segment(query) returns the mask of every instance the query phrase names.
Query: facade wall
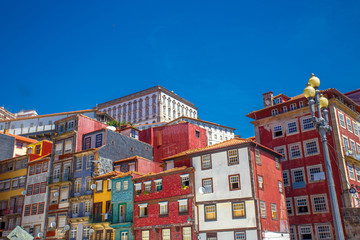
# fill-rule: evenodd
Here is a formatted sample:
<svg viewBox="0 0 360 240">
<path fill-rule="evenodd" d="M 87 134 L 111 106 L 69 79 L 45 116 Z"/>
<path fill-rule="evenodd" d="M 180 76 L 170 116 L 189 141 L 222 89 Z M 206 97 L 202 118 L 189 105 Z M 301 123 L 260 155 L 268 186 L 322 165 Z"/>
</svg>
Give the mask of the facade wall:
<svg viewBox="0 0 360 240">
<path fill-rule="evenodd" d="M 0 132 L 0 160 L 11 158 L 14 156 L 15 137 L 10 136 L 5 134 L 1 134 Z"/>
<path fill-rule="evenodd" d="M 217 232 L 217 239 L 235 240 L 235 232 L 237 231 L 226 231 L 222 232 Z M 257 231 L 255 230 L 246 230 L 245 233 L 246 239 L 257 240 L 258 238 Z M 207 233 L 200 233 L 199 238 L 199 240 L 205 240 L 207 239 L 206 234 Z"/>
</svg>

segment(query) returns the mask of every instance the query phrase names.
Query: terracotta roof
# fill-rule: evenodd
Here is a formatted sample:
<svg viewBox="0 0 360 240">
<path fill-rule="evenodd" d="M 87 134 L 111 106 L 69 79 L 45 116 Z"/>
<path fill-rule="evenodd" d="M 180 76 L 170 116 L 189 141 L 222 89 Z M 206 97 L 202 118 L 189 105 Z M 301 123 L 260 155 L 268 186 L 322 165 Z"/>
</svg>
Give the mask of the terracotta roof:
<svg viewBox="0 0 360 240">
<path fill-rule="evenodd" d="M 46 155 L 45 155 L 31 161 L 27 162 L 27 164 L 31 164 L 35 162 L 38 162 L 50 156 L 52 154 L 50 153 Z"/>
<path fill-rule="evenodd" d="M 184 118 L 187 119 L 194 121 L 197 121 L 202 122 L 208 124 L 215 125 L 221 127 L 230 129 L 235 130 L 237 129 L 229 127 L 226 126 L 211 122 L 199 119 L 189 117 L 185 116 L 180 116 L 182 117 L 179 117 L 171 121 L 164 125 L 170 125 L 174 123 L 174 122 Z M 185 122 L 187 121 L 183 120 L 180 122 L 185 121 Z"/>
<path fill-rule="evenodd" d="M 7 133 L 4 135 L 8 135 L 16 138 L 16 140 L 17 140 L 29 143 L 36 143 L 39 141 L 32 139 L 21 136 L 8 133 Z M 2 134 L 4 134 L 3 132 L 0 132 Z"/>
<path fill-rule="evenodd" d="M 111 178 L 111 179 L 115 179 L 124 177 L 129 176 L 134 174 L 137 175 L 141 176 L 145 174 L 134 171 L 130 171 L 128 172 L 119 172 L 121 173 L 117 175 Z"/>
<path fill-rule="evenodd" d="M 134 156 L 123 159 L 118 160 L 113 162 L 114 164 L 116 163 L 130 161 L 128 160 L 142 159 L 150 161 L 152 161 L 152 160 L 136 155 Z"/>
<path fill-rule="evenodd" d="M 105 174 L 99 176 L 93 177 L 94 180 L 106 178 L 108 178 L 121 174 L 122 172 L 114 170 L 114 171 L 109 172 Z"/>
<path fill-rule="evenodd" d="M 138 179 L 145 178 L 147 177 L 160 175 L 173 172 L 181 171 L 187 169 L 192 169 L 192 167 L 182 166 L 183 167 L 178 167 L 174 168 L 164 171 L 157 173 L 153 173 L 153 172 L 145 174 L 143 176 L 136 178 Z"/>
<path fill-rule="evenodd" d="M 218 149 L 235 145 L 242 144 L 240 143 L 252 142 L 252 141 L 248 139 L 235 138 L 215 144 L 202 148 L 190 149 L 180 153 L 174 155 L 166 158 L 162 159 L 164 161 L 170 159 L 177 158 L 183 156 L 200 152 L 208 151 L 209 150 Z"/>
</svg>

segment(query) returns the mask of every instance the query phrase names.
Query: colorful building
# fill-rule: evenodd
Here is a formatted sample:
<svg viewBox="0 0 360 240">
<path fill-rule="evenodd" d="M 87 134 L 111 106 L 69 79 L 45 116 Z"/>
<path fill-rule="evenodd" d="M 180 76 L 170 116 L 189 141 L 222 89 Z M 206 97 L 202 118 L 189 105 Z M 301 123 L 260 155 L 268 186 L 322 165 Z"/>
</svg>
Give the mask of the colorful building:
<svg viewBox="0 0 360 240">
<path fill-rule="evenodd" d="M 18 156 L 26 155 L 27 147 L 30 144 L 37 142 L 36 140 L 24 137 L 11 134 L 4 134 L 0 132 L 0 161 L 4 159 L 7 159 Z"/>
<path fill-rule="evenodd" d="M 142 141 L 152 145 L 154 150 L 154 162 L 161 162 L 161 159 L 171 156 L 184 151 L 190 149 L 198 148 L 207 146 L 206 130 L 199 126 L 184 121 L 179 123 L 171 125 L 155 127 L 143 130 L 139 134 L 139 139 Z"/>
<path fill-rule="evenodd" d="M 191 162 L 195 172 L 195 184 L 196 226 L 194 230 L 198 235 L 199 239 L 225 239 L 229 240 L 250 239 L 289 239 L 289 227 L 283 188 L 281 167 L 279 161 L 281 155 L 249 139 L 234 138 L 230 140 L 203 148 L 183 152 L 171 157 L 164 159 L 168 167 L 183 165 L 185 161 Z"/>
<path fill-rule="evenodd" d="M 32 144 L 28 146 L 28 158 L 29 160 L 27 164 L 28 172 L 27 170 L 26 192 L 24 202 L 24 208 L 22 214 L 22 222 L 21 226 L 29 233 L 35 237 L 45 232 L 45 222 L 46 218 L 45 209 L 48 203 L 48 196 L 47 179 L 49 171 L 49 165 L 52 149 L 52 142 L 45 140 Z"/>
<path fill-rule="evenodd" d="M 331 209 L 323 151 L 320 138 L 313 123 L 307 101 L 303 94 L 293 97 L 288 97 L 283 94 L 273 96 L 273 92 L 263 93 L 264 108 L 250 113 L 246 116 L 254 119 L 253 123 L 255 128 L 256 141 L 282 154 L 281 164 L 282 164 L 287 207 L 290 223 L 291 239 L 335 239 L 332 213 Z M 359 191 L 360 187 L 360 143 L 359 138 L 360 106 L 350 98 L 335 89 L 328 89 L 321 92 L 329 99 L 329 123 L 332 128 L 331 132 L 327 137 L 338 203 L 343 216 L 351 219 L 359 206 L 358 193 L 352 194 L 348 191 L 352 186 Z M 357 239 L 357 233 L 360 229 L 352 220 L 343 225 L 348 239 Z"/>
<path fill-rule="evenodd" d="M 187 240 L 196 239 L 195 228 L 194 214 L 195 209 L 193 204 L 194 200 L 194 172 L 193 168 L 184 166 L 184 167 L 175 168 L 158 173 L 151 173 L 133 179 L 135 195 L 134 199 L 133 230 L 135 238 L 140 240 L 160 239 Z"/>
<path fill-rule="evenodd" d="M 144 175 L 134 171 L 130 171 L 125 173 L 119 173 L 115 176 L 111 178 L 112 186 L 111 196 L 112 212 L 112 221 L 110 226 L 115 229 L 115 240 L 134 240 L 134 237 L 132 233 L 133 220 L 134 208 L 133 210 L 134 194 L 134 187 L 133 180 L 137 177 Z"/>
</svg>

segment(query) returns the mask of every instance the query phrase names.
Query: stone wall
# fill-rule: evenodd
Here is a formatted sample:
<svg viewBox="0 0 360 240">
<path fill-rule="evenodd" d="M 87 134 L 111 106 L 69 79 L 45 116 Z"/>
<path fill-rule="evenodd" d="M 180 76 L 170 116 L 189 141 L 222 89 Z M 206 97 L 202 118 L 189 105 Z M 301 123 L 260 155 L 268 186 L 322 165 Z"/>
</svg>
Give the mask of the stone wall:
<svg viewBox="0 0 360 240">
<path fill-rule="evenodd" d="M 360 208 L 343 208 L 342 211 L 343 218 L 344 224 L 345 233 L 346 237 L 347 240 L 358 240 L 360 235 Z"/>
</svg>

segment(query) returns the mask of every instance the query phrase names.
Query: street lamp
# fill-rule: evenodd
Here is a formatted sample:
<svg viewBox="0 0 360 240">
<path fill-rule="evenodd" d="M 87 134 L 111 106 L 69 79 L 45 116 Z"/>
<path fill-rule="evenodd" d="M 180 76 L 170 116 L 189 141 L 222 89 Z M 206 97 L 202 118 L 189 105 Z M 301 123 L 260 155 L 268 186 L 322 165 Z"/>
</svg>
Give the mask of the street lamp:
<svg viewBox="0 0 360 240">
<path fill-rule="evenodd" d="M 310 78 L 306 88 L 304 90 L 304 95 L 308 100 L 310 106 L 310 110 L 312 115 L 312 120 L 321 138 L 322 145 L 324 156 L 327 179 L 329 190 L 331 206 L 332 210 L 336 236 L 338 240 L 342 240 L 345 239 L 340 215 L 339 207 L 336 195 L 335 186 L 332 171 L 327 143 L 326 133 L 331 132 L 331 126 L 329 126 L 328 112 L 327 108 L 328 104 L 328 100 L 321 94 L 319 89 L 320 81 L 314 74 L 311 74 L 311 78 Z M 317 107 L 317 117 L 315 114 L 315 104 Z"/>
</svg>

